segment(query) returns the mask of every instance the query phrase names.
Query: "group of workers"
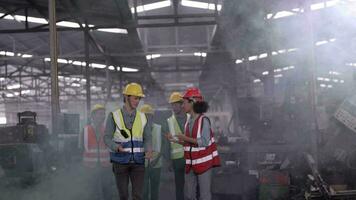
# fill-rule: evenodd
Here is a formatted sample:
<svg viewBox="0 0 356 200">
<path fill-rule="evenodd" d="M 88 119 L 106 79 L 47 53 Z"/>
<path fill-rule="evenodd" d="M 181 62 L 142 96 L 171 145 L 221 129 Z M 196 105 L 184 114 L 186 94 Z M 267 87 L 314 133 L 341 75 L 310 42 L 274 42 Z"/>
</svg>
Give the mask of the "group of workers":
<svg viewBox="0 0 356 200">
<path fill-rule="evenodd" d="M 212 168 L 219 166 L 220 161 L 209 118 L 204 115 L 208 107 L 199 89 L 194 87 L 187 89 L 184 94 L 173 92 L 168 100 L 172 110 L 172 115 L 167 119 L 156 122 L 154 108 L 146 103 L 138 109 L 141 99 L 145 97 L 142 87 L 136 83 L 130 83 L 124 88 L 123 95 L 124 106 L 110 113 L 105 121 L 105 107 L 101 105 L 95 105 L 91 113 L 91 122 L 84 127 L 83 147 L 83 159 L 84 165 L 89 171 L 100 185 L 92 186 L 98 188 L 102 199 L 112 199 L 108 191 L 113 172 L 120 200 L 126 200 L 130 197 L 134 200 L 159 200 L 160 177 L 163 160 L 167 160 L 174 169 L 176 200 L 196 200 L 198 195 L 200 200 L 211 200 L 211 188 Z M 111 177 L 106 176 L 110 171 Z"/>
</svg>

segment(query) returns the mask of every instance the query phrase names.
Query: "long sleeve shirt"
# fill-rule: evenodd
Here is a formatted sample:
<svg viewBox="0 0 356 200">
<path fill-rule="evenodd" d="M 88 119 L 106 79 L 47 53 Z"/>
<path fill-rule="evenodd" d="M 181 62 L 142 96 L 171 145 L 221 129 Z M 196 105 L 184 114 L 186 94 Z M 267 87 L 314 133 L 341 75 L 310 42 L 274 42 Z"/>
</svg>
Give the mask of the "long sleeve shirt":
<svg viewBox="0 0 356 200">
<path fill-rule="evenodd" d="M 104 138 L 104 142 L 112 152 L 117 152 L 119 144 L 118 144 L 113 141 L 113 137 L 116 130 L 116 125 L 113 117 L 113 113 L 111 112 L 108 117 L 107 119 L 105 133 Z M 145 127 L 144 126 L 143 137 L 145 151 L 149 151 L 152 150 L 152 136 L 151 132 L 152 128 L 152 122 L 148 119 L 147 118 L 147 123 Z M 133 125 L 136 115 L 136 110 L 131 113 L 130 113 L 124 108 L 121 109 L 121 110 L 123 117 L 124 122 L 127 129 L 132 129 Z"/>
</svg>

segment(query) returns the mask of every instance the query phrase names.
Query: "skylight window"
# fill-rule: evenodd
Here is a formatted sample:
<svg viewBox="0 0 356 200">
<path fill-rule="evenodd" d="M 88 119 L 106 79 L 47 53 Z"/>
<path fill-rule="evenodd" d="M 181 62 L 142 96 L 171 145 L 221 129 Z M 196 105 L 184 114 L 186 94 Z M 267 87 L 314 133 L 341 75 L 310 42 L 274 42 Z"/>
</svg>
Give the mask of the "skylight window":
<svg viewBox="0 0 356 200">
<path fill-rule="evenodd" d="M 186 0 L 182 0 L 181 3 L 182 6 L 195 8 L 204 9 L 215 10 L 215 4 L 202 2 L 196 1 Z M 221 4 L 217 4 L 217 6 L 216 6 L 218 11 L 220 11 L 222 9 L 222 5 Z"/>
<path fill-rule="evenodd" d="M 162 1 L 154 3 L 138 6 L 136 8 L 137 13 L 143 12 L 146 11 L 158 9 L 167 7 L 171 6 L 171 1 L 169 0 L 164 0 L 166 1 Z M 132 14 L 133 13 L 135 13 L 135 9 L 133 6 L 131 9 Z"/>
</svg>

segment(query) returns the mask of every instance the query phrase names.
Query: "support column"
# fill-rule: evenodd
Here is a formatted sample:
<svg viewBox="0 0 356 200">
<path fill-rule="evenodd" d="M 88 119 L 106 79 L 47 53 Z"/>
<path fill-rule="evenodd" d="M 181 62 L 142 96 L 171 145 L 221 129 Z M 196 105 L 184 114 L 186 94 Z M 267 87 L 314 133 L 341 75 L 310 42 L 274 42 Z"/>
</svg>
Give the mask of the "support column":
<svg viewBox="0 0 356 200">
<path fill-rule="evenodd" d="M 90 89 L 91 85 L 90 76 L 91 78 L 90 69 L 90 64 L 89 45 L 89 32 L 87 23 L 85 23 L 84 36 L 84 40 L 85 56 L 85 60 L 86 66 L 85 70 L 86 88 L 86 101 L 87 119 L 89 119 L 91 106 L 91 94 Z"/>
<path fill-rule="evenodd" d="M 49 0 L 49 6 L 48 4 L 49 12 L 49 18 L 50 40 L 50 46 L 51 68 L 51 101 L 52 123 L 52 133 L 55 134 L 59 134 L 57 133 L 58 127 L 58 114 L 60 113 L 59 96 L 58 75 L 58 65 L 57 61 L 58 55 L 58 43 L 57 39 L 56 20 L 56 0 Z"/>
</svg>

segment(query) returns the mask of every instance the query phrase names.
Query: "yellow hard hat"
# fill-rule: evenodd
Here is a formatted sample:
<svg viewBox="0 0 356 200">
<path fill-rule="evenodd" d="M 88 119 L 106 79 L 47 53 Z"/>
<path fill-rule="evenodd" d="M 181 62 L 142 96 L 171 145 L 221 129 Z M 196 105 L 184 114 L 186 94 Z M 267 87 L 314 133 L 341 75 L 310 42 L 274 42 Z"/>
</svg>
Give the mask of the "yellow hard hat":
<svg viewBox="0 0 356 200">
<path fill-rule="evenodd" d="M 169 101 L 169 103 L 173 103 L 182 101 L 183 99 L 181 93 L 177 92 L 173 92 L 170 96 Z"/>
<path fill-rule="evenodd" d="M 144 104 L 140 109 L 140 112 L 147 114 L 154 114 L 154 110 L 152 106 L 148 104 Z"/>
<path fill-rule="evenodd" d="M 143 91 L 141 85 L 136 83 L 130 83 L 126 85 L 123 92 L 124 95 L 128 95 L 140 97 L 145 97 L 145 94 L 144 96 Z"/>
<path fill-rule="evenodd" d="M 94 105 L 94 106 L 91 111 L 92 112 L 94 112 L 101 109 L 105 110 L 105 106 L 101 104 L 98 104 Z"/>
</svg>

